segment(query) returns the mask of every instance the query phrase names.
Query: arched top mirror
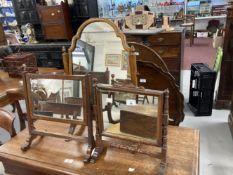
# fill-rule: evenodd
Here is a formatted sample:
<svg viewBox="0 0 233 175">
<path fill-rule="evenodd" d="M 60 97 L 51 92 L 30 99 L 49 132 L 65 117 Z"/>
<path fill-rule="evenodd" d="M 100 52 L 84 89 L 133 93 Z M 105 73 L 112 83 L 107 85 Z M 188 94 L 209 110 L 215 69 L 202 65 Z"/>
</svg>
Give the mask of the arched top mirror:
<svg viewBox="0 0 233 175">
<path fill-rule="evenodd" d="M 111 74 L 109 75 L 114 74 L 116 79 L 125 79 L 131 77 L 132 83 L 137 82 L 135 81 L 136 75 L 136 61 L 134 57 L 133 51 L 134 49 L 129 47 L 126 41 L 125 35 L 121 32 L 117 26 L 112 21 L 108 19 L 97 18 L 93 18 L 88 20 L 80 26 L 76 34 L 73 38 L 71 47 L 69 49 L 69 63 L 68 67 L 69 69 L 69 74 L 80 74 L 80 72 L 91 72 L 89 71 L 98 72 L 104 72 L 107 68 Z"/>
</svg>

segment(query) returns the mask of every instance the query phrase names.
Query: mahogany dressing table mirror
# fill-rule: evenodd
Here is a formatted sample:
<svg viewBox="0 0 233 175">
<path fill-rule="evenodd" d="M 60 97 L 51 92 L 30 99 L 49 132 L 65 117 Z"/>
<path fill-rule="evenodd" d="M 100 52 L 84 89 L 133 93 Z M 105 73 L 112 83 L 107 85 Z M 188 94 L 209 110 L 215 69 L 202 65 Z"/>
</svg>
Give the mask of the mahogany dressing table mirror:
<svg viewBox="0 0 233 175">
<path fill-rule="evenodd" d="M 136 63 L 133 46 L 131 49 L 127 44 L 125 36 L 115 24 L 115 23 L 108 19 L 98 18 L 91 18 L 82 24 L 79 28 L 76 34 L 72 39 L 72 44 L 68 52 L 63 54 L 63 60 L 66 73 L 73 74 L 78 74 L 81 72 L 91 72 L 89 71 L 98 72 L 104 72 L 107 68 L 110 72 L 109 76 L 109 80 L 111 74 L 114 74 L 116 78 L 123 79 L 131 78 L 132 83 L 136 85 Z"/>
<path fill-rule="evenodd" d="M 167 137 L 168 114 L 169 92 L 168 90 L 161 91 L 145 89 L 142 87 L 135 87 L 134 85 L 128 86 L 117 84 L 111 85 L 101 84 L 97 84 L 95 89 L 97 118 L 96 125 L 96 145 L 90 162 L 94 163 L 104 151 L 103 151 L 105 147 L 113 147 L 139 154 L 145 154 L 157 158 L 161 160 L 160 169 L 160 174 L 164 174 L 166 163 Z M 112 123 L 108 122 L 106 113 L 104 112 L 103 107 L 109 103 L 113 103 L 113 99 L 106 94 L 113 94 L 119 92 L 126 97 L 126 103 L 123 103 L 117 106 L 112 105 L 111 112 L 114 117 L 120 118 L 120 123 Z M 138 96 L 145 96 L 147 100 L 140 101 Z"/>
<path fill-rule="evenodd" d="M 84 162 L 88 162 L 90 158 L 92 150 L 94 146 L 94 141 L 92 125 L 92 119 L 90 118 L 89 93 L 88 89 L 90 80 L 90 76 L 86 75 L 80 75 L 76 76 L 60 74 L 26 74 L 24 77 L 24 87 L 26 98 L 27 114 L 29 134 L 29 138 L 26 140 L 26 144 L 21 147 L 22 151 L 25 151 L 30 148 L 30 146 L 36 147 L 36 144 L 39 144 L 39 140 L 38 136 L 45 136 L 62 138 L 68 141 L 75 140 L 81 142 L 87 143 L 86 157 L 84 158 Z M 69 132 L 63 133 L 56 129 L 56 125 L 52 128 L 42 129 L 38 127 L 38 122 L 43 120 L 50 122 L 58 122 L 66 124 L 71 126 L 68 130 L 72 130 L 72 125 L 76 130 L 76 134 L 72 134 Z M 86 133 L 85 126 L 89 126 Z"/>
</svg>

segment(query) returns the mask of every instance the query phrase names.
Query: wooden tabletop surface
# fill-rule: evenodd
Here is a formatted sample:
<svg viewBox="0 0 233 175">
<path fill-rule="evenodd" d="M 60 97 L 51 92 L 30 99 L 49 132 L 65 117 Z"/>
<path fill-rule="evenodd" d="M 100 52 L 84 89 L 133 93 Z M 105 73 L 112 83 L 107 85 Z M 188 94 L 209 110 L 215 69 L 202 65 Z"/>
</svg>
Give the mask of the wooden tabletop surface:
<svg viewBox="0 0 233 175">
<path fill-rule="evenodd" d="M 23 153 L 20 149 L 20 147 L 25 141 L 28 136 L 28 132 L 27 129 L 20 133 L 9 142 L 0 147 L 0 159 L 3 163 L 7 173 L 11 173 L 17 175 L 23 175 L 32 174 L 36 175 L 43 174 L 47 175 L 51 174 L 62 175 L 122 175 L 157 175 L 160 160 L 146 155 L 138 154 L 134 154 L 115 148 L 107 148 L 101 158 L 94 164 L 84 164 L 83 161 L 86 144 L 83 144 L 72 141 L 67 142 L 63 139 L 51 137 L 45 137 L 34 140 L 32 147 L 27 152 Z M 166 173 L 166 175 L 199 175 L 199 132 L 198 130 L 179 127 L 169 126 L 168 131 L 168 163 Z M 42 129 L 57 132 L 62 132 L 67 133 L 69 126 L 67 125 L 45 121 L 40 121 L 36 123 L 36 127 L 40 127 Z M 129 172 L 130 167 L 133 172 Z"/>
</svg>

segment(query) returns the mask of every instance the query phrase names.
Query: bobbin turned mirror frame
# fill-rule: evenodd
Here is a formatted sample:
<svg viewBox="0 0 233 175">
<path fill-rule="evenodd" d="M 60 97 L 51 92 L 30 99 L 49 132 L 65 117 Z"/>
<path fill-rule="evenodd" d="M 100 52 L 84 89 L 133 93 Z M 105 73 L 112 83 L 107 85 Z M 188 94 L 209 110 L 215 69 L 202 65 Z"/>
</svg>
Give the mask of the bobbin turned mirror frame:
<svg viewBox="0 0 233 175">
<path fill-rule="evenodd" d="M 95 163 L 104 151 L 103 151 L 105 147 L 113 147 L 126 150 L 135 153 L 145 154 L 159 159 L 161 160 L 160 167 L 160 174 L 164 174 L 166 166 L 167 142 L 167 130 L 169 114 L 168 115 L 169 107 L 169 91 L 168 89 L 161 91 L 146 89 L 142 87 L 116 85 L 97 84 L 95 87 L 95 99 L 97 115 L 96 126 L 96 145 L 91 158 L 90 162 Z M 113 94 L 119 92 L 129 95 L 129 97 L 126 101 L 125 106 L 120 106 L 110 110 L 116 115 L 120 115 L 120 123 L 116 123 L 112 124 L 106 122 L 105 117 L 103 113 L 104 111 L 102 107 L 106 103 L 111 103 L 114 101 L 108 97 L 107 99 L 105 94 Z M 144 102 L 139 101 L 138 96 L 143 96 L 150 100 L 150 104 L 144 105 Z M 152 103 L 152 97 L 157 99 L 157 103 Z M 160 151 L 156 150 L 154 153 L 154 148 L 160 148 Z M 118 114 L 116 108 L 118 108 Z M 142 125 L 145 123 L 146 126 Z"/>
</svg>

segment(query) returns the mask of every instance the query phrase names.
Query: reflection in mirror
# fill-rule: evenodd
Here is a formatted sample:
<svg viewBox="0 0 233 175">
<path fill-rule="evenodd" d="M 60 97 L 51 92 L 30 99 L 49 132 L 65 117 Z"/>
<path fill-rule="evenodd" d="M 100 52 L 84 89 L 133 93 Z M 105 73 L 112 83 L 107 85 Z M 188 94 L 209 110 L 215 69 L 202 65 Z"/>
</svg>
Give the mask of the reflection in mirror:
<svg viewBox="0 0 233 175">
<path fill-rule="evenodd" d="M 76 47 L 73 53 L 72 52 L 72 56 L 73 62 L 72 60 L 73 66 L 73 74 L 79 74 L 77 73 L 81 72 L 93 71 L 93 66 L 95 50 L 95 47 L 89 44 L 88 43 L 81 40 L 79 40 L 76 45 Z"/>
<path fill-rule="evenodd" d="M 75 75 L 75 71 L 84 70 L 99 72 L 103 72 L 108 67 L 110 74 L 115 74 L 115 77 L 121 79 L 127 79 L 128 63 L 128 52 L 124 50 L 121 38 L 116 36 L 116 34 L 112 26 L 105 22 L 93 22 L 86 26 L 82 31 L 80 40 L 78 40 L 75 51 L 72 54 L 73 68 L 73 72 Z"/>
<path fill-rule="evenodd" d="M 40 117 L 60 119 L 73 120 L 83 120 L 83 113 L 82 86 L 82 82 L 77 80 L 71 80 L 51 79 L 33 79 L 30 83 L 31 87 L 31 91 L 32 97 L 31 95 L 32 107 L 34 116 L 40 118 Z"/>
<path fill-rule="evenodd" d="M 154 96 L 142 95 L 138 95 L 133 93 L 117 92 L 111 92 L 111 97 L 108 95 L 103 93 L 101 99 L 102 97 L 102 106 L 103 110 L 106 106 L 111 106 L 111 115 L 114 120 L 119 120 L 120 122 L 116 124 L 108 123 L 108 111 L 102 111 L 104 126 L 104 133 L 117 135 L 121 137 L 130 138 L 128 137 L 139 139 L 149 139 L 156 140 L 157 136 L 157 129 L 158 102 L 158 98 Z"/>
</svg>

